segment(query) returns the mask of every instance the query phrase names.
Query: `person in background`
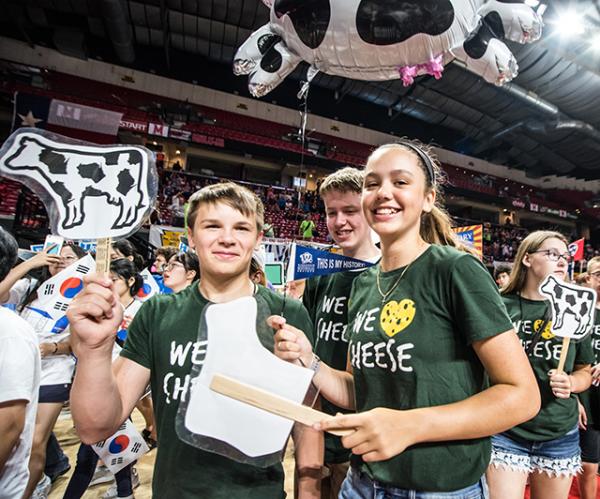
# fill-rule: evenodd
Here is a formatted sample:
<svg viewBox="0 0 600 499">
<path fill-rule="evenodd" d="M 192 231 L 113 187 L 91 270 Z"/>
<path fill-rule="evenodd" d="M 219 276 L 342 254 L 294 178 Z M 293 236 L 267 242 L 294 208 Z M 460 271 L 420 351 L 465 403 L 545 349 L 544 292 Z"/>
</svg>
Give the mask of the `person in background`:
<svg viewBox="0 0 600 499">
<path fill-rule="evenodd" d="M 600 257 L 595 257 L 588 261 L 587 272 L 579 274 L 576 280 L 577 284 L 584 285 L 595 290 L 597 294 L 594 325 L 591 332 L 591 339 L 594 358 L 592 369 L 592 384 L 589 389 L 579 394 L 579 440 L 581 449 L 582 471 L 577 477 L 579 489 L 581 499 L 597 499 L 598 465 L 600 458 L 600 328 Z"/>
<path fill-rule="evenodd" d="M 131 242 L 126 239 L 123 239 L 118 241 L 114 241 L 111 246 L 111 253 L 110 255 L 111 261 L 116 260 L 120 258 L 125 258 L 133 262 L 139 272 L 144 269 L 144 259 L 137 251 L 135 247 Z"/>
<path fill-rule="evenodd" d="M 316 227 L 315 223 L 312 219 L 312 216 L 309 212 L 301 223 L 299 227 L 299 235 L 305 240 L 312 240 L 314 231 Z"/>
<path fill-rule="evenodd" d="M 175 293 L 181 291 L 189 286 L 194 281 L 200 278 L 200 270 L 198 257 L 193 251 L 189 250 L 185 252 L 180 252 L 174 255 L 170 258 L 163 274 L 164 280 L 164 284 Z"/>
<path fill-rule="evenodd" d="M 495 267 L 494 272 L 494 279 L 499 288 L 501 289 L 507 285 L 509 281 L 509 278 L 511 270 L 511 266 L 506 264 L 500 264 Z"/>
<path fill-rule="evenodd" d="M 360 269 L 317 276 L 307 280 L 302 302 L 308 311 L 315 328 L 314 335 L 315 340 L 314 353 L 324 362 L 335 369 L 342 370 L 346 368 L 348 357 L 348 301 L 353 282 L 364 269 Z M 325 204 L 326 220 L 329 235 L 341 250 L 344 256 L 374 263 L 380 259 L 380 252 L 372 241 L 371 232 L 362 210 L 361 198 L 364 176 L 363 172 L 355 168 L 346 167 L 331 174 L 322 182 L 319 193 Z M 321 483 L 321 498 L 326 499 L 336 499 L 349 467 L 350 452 L 344 448 L 339 437 L 326 434 L 323 453 L 327 476 Z M 345 411 L 325 400 L 320 400 L 324 413 L 335 415 Z"/>
<path fill-rule="evenodd" d="M 29 478 L 28 465 L 32 444 L 37 408 L 41 368 L 40 356 L 37 339 L 33 328 L 13 311 L 0 306 L 0 383 L 0 499 L 12 499 L 24 497 Z M 16 240 L 0 226 L 0 281 L 4 280 L 16 261 L 18 248 Z"/>
<path fill-rule="evenodd" d="M 171 293 L 171 289 L 164 285 L 164 270 L 172 256 L 177 253 L 177 248 L 170 246 L 162 246 L 156 250 L 154 263 L 151 270 L 162 294 Z"/>
<path fill-rule="evenodd" d="M 542 402 L 538 415 L 492 437 L 492 458 L 487 473 L 491 499 L 522 499 L 528 478 L 532 499 L 567 498 L 573 478 L 581 469 L 578 423 L 579 412 L 576 394 L 586 391 L 591 383 L 591 365 L 594 360 L 590 337 L 570 344 L 563 371 L 557 371 L 563 340 L 552 333 L 552 316 L 549 302 L 539 291 L 540 284 L 550 275 L 561 281 L 568 280 L 568 265 L 571 260 L 567 241 L 562 234 L 552 231 L 536 231 L 529 234 L 519 245 L 508 284 L 501 290 L 502 298 L 535 375 Z"/>
</svg>

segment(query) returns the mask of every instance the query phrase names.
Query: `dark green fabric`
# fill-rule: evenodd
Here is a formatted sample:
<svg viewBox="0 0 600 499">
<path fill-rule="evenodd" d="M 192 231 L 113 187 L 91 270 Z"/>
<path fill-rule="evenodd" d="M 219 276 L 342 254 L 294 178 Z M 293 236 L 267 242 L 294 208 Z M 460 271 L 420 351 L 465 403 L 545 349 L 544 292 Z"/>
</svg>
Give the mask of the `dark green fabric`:
<svg viewBox="0 0 600 499">
<path fill-rule="evenodd" d="M 562 347 L 562 338 L 554 336 L 551 330 L 552 324 L 549 320 L 529 357 L 540 391 L 542 402 L 541 410 L 536 417 L 511 429 L 507 433 L 511 436 L 534 441 L 548 441 L 563 436 L 577 424 L 578 418 L 578 409 L 575 393 L 569 399 L 559 399 L 554 396 L 550 387 L 548 372 L 557 368 Z M 502 297 L 521 341 L 525 349 L 529 346 L 535 333 L 543 324 L 549 302 L 531 300 L 520 298 L 516 293 Z M 574 370 L 575 365 L 591 364 L 594 359 L 589 335 L 585 340 L 576 343 L 571 342 L 565 364 L 565 372 L 570 373 Z"/>
<path fill-rule="evenodd" d="M 376 283 L 377 267 L 366 270 L 354 281 L 349 308 L 350 331 L 350 358 L 353 369 L 358 412 L 379 407 L 403 410 L 449 404 L 463 400 L 481 391 L 485 387 L 483 366 L 470 345 L 510 330 L 512 326 L 495 284 L 483 264 L 471 255 L 446 246 L 432 245 L 409 267 L 397 287 L 383 304 Z M 435 442 L 414 445 L 390 460 L 366 464 L 354 455 L 351 460 L 372 478 L 395 487 L 433 492 L 454 491 L 476 483 L 485 471 L 490 459 L 491 446 L 489 437 L 463 441 Z M 405 268 L 401 268 L 381 275 L 381 287 L 384 293 L 392 288 Z"/>
<path fill-rule="evenodd" d="M 158 445 L 153 480 L 153 497 L 184 499 L 190 498 L 217 499 L 248 498 L 253 499 L 277 499 L 285 497 L 283 485 L 284 476 L 281 464 L 264 469 L 236 462 L 216 454 L 206 452 L 183 443 L 176 434 L 175 419 L 180 400 L 187 395 L 191 382 L 189 374 L 193 364 L 199 365 L 203 363 L 207 348 L 206 342 L 197 341 L 199 324 L 203 310 L 208 303 L 200 293 L 196 283 L 179 293 L 154 297 L 144 304 L 130 325 L 127 341 L 121 355 L 151 370 L 151 384 L 158 434 Z M 304 307 L 296 300 L 286 300 L 284 314 L 290 324 L 310 333 L 312 325 Z M 281 314 L 284 306 L 284 298 L 260 286 L 257 293 L 264 298 L 273 314 Z"/>
<path fill-rule="evenodd" d="M 585 407 L 588 420 L 588 426 L 600 431 L 600 388 L 596 386 L 592 386 L 584 392 L 579 394 L 579 398 L 581 402 Z M 592 347 L 594 354 L 594 365 L 600 363 L 600 310 L 596 307 L 594 325 L 591 336 Z"/>
<path fill-rule="evenodd" d="M 348 345 L 347 324 L 348 300 L 353 281 L 362 272 L 356 271 L 349 271 L 311 278 L 307 281 L 305 291 L 303 295 L 303 302 L 315 327 L 314 336 L 316 342 L 314 350 L 324 363 L 337 370 L 346 370 Z M 348 461 L 350 456 L 350 451 L 344 448 L 339 437 L 325 433 L 325 463 L 342 463 Z M 322 398 L 321 402 L 323 411 L 331 415 L 347 412 Z"/>
</svg>

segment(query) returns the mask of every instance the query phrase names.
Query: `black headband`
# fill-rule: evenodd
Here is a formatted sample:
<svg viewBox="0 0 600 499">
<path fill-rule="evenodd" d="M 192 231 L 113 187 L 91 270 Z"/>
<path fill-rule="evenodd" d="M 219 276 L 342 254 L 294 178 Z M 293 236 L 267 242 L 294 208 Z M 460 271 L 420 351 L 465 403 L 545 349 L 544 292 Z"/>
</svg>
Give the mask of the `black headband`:
<svg viewBox="0 0 600 499">
<path fill-rule="evenodd" d="M 398 142 L 398 144 L 406 147 L 415 152 L 427 169 L 428 175 L 432 185 L 435 185 L 435 172 L 433 164 L 431 158 L 423 151 L 420 148 L 409 142 Z"/>
</svg>

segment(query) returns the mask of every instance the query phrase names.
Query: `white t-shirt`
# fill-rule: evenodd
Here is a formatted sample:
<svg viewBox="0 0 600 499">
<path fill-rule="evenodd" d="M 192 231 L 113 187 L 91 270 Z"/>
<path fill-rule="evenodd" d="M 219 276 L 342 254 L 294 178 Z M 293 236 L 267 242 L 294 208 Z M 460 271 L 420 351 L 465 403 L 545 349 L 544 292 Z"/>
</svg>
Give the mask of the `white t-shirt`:
<svg viewBox="0 0 600 499">
<path fill-rule="evenodd" d="M 22 497 L 29 478 L 28 464 L 32 443 L 37 409 L 41 367 L 40 362 L 40 355 L 36 337 L 30 325 L 15 313 L 5 308 L 0 307 L 0 372 L 0 403 L 17 400 L 27 400 L 24 430 L 0 474 L 0 499 L 12 499 Z"/>
<path fill-rule="evenodd" d="M 55 342 L 58 343 L 68 341 L 70 334 L 68 327 L 59 333 L 53 333 L 52 329 L 56 321 L 48 315 L 43 313 L 37 305 L 38 300 L 37 298 L 25 307 L 21 313 L 21 317 L 28 322 L 36 333 L 38 344 Z M 70 384 L 72 381 L 76 360 L 71 354 L 66 355 L 52 355 L 42 358 L 41 386 L 55 385 L 60 384 Z M 19 280 L 11 289 L 10 293 L 11 299 L 11 303 L 19 304 L 25 299 L 28 289 L 23 285 L 19 283 L 24 280 Z"/>
</svg>

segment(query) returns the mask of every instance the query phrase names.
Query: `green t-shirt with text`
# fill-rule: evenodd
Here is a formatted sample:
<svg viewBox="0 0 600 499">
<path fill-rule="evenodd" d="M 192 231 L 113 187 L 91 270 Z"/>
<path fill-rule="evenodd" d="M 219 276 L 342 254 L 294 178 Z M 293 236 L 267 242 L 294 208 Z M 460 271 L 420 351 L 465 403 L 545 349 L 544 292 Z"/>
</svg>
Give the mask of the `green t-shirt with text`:
<svg viewBox="0 0 600 499">
<path fill-rule="evenodd" d="M 193 365 L 202 365 L 208 348 L 207 341 L 198 341 L 198 330 L 203 310 L 208 302 L 200 293 L 196 283 L 177 294 L 155 296 L 144 304 L 133 320 L 128 331 L 128 337 L 121 355 L 149 369 L 158 436 L 158 446 L 153 478 L 153 497 L 184 499 L 190 498 L 215 499 L 279 499 L 285 497 L 283 469 L 281 463 L 265 468 L 260 468 L 237 462 L 219 455 L 200 450 L 181 441 L 176 433 L 175 421 L 179 403 L 187 397 L 192 380 L 189 376 Z M 286 300 L 284 312 L 288 322 L 306 332 L 311 339 L 312 325 L 306 311 L 298 301 Z M 264 299 L 272 314 L 282 314 L 284 298 L 260 286 L 257 295 Z M 266 341 L 259 336 L 264 346 L 272 351 L 274 340 Z M 244 320 L 241 316 L 232 320 Z"/>
<path fill-rule="evenodd" d="M 562 348 L 562 338 L 555 336 L 551 331 L 552 322 L 548 320 L 529 357 L 540 391 L 542 403 L 540 411 L 534 418 L 507 431 L 509 436 L 535 441 L 548 441 L 563 436 L 578 423 L 578 408 L 575 393 L 565 400 L 554 397 L 550 386 L 548 372 L 557 368 Z M 514 294 L 504 295 L 503 299 L 523 347 L 527 349 L 533 340 L 535 334 L 543 324 L 548 306 L 548 302 L 541 300 L 529 300 Z M 590 336 L 579 342 L 571 342 L 569 347 L 564 369 L 566 373 L 571 373 L 576 365 L 593 363 L 593 357 Z"/>
<path fill-rule="evenodd" d="M 431 245 L 418 259 L 412 262 L 397 286 L 383 304 L 377 286 L 378 265 L 367 270 L 354 280 L 349 307 L 350 348 L 349 355 L 354 374 L 357 408 L 359 412 L 381 407 L 401 410 L 450 404 L 469 398 L 485 389 L 484 369 L 471 344 L 511 330 L 512 326 L 495 284 L 483 264 L 471 255 L 446 246 Z M 447 492 L 467 487 L 477 482 L 485 472 L 490 459 L 491 450 L 490 437 L 469 440 L 421 443 L 410 447 L 394 458 L 382 462 L 363 463 L 359 456 L 352 456 L 352 462 L 373 479 L 395 487 L 431 492 Z M 393 288 L 405 268 L 381 274 L 381 288 L 384 293 Z"/>
<path fill-rule="evenodd" d="M 308 311 L 314 326 L 314 338 L 315 342 L 314 351 L 324 363 L 335 369 L 345 371 L 347 366 L 348 337 L 347 332 L 347 323 L 348 301 L 352 284 L 355 278 L 360 275 L 361 271 L 347 271 L 312 278 L 307 280 L 303 298 L 304 305 Z M 344 448 L 339 437 L 325 433 L 325 463 L 342 463 L 348 461 L 350 456 L 350 451 Z M 332 415 L 347 411 L 334 405 L 322 397 L 322 411 Z"/>
<path fill-rule="evenodd" d="M 588 420 L 588 426 L 600 431 L 600 387 L 592 385 L 588 390 L 579 394 L 579 398 L 581 402 L 585 407 Z M 594 325 L 591 334 L 592 349 L 594 354 L 594 365 L 600 363 L 600 309 L 596 307 Z"/>
</svg>

